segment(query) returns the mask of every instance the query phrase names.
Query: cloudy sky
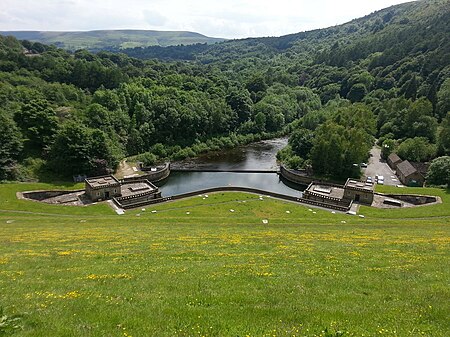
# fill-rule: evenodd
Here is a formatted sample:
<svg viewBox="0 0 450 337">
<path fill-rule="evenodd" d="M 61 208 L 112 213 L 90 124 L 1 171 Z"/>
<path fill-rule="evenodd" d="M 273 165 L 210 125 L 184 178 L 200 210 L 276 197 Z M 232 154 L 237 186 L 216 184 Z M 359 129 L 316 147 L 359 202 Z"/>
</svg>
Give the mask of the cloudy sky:
<svg viewBox="0 0 450 337">
<path fill-rule="evenodd" d="M 0 30 L 42 30 L 63 31 L 109 29 L 134 29 L 179 30 L 195 31 L 213 37 L 235 38 L 267 36 L 276 36 L 319 28 L 323 28 L 346 22 L 352 19 L 366 15 L 376 10 L 407 1 L 402 0 L 208 0 L 0 0 Z"/>
</svg>

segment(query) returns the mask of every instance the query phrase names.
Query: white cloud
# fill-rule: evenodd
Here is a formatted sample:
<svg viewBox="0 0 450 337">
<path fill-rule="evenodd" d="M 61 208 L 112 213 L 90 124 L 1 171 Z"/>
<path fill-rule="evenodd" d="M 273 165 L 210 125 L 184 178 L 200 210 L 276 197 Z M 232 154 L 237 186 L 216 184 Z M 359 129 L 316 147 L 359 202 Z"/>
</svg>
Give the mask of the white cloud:
<svg viewBox="0 0 450 337">
<path fill-rule="evenodd" d="M 0 30 L 62 30 L 127 29 L 187 30 L 218 37 L 237 38 L 252 36 L 276 36 L 340 24 L 382 8 L 407 1 L 403 0 L 343 0 L 339 1 L 333 0 L 227 0 L 108 0 L 0 0 Z"/>
</svg>

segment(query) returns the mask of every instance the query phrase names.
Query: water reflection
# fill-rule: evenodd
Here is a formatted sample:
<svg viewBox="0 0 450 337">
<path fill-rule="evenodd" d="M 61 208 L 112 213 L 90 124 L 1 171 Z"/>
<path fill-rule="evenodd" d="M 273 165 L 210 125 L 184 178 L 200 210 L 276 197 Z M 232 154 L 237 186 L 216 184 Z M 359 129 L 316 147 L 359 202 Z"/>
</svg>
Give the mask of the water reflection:
<svg viewBox="0 0 450 337">
<path fill-rule="evenodd" d="M 222 172 L 172 172 L 169 178 L 159 183 L 163 196 L 170 196 L 213 187 L 231 186 L 248 187 L 260 189 L 282 194 L 299 197 L 302 191 L 306 187 L 287 182 L 275 173 L 244 173 Z M 218 169 L 223 170 L 276 170 L 278 167 L 276 160 L 276 153 L 281 149 L 287 145 L 287 138 L 280 138 L 276 139 L 254 143 L 229 150 L 203 155 L 197 158 L 186 160 L 171 164 L 172 168 Z"/>
<path fill-rule="evenodd" d="M 177 168 L 181 167 L 185 168 L 208 169 L 234 170 L 238 169 L 245 170 L 277 170 L 276 153 L 287 145 L 288 138 L 279 138 L 277 139 L 267 140 L 227 150 L 205 154 L 193 159 L 189 159 L 171 164 L 173 168 Z"/>
<path fill-rule="evenodd" d="M 290 183 L 286 184 L 276 173 L 244 173 L 222 172 L 172 172 L 169 178 L 159 184 L 163 196 L 170 196 L 189 192 L 214 187 L 231 186 L 248 187 L 255 188 L 292 196 L 301 197 L 302 186 Z"/>
</svg>

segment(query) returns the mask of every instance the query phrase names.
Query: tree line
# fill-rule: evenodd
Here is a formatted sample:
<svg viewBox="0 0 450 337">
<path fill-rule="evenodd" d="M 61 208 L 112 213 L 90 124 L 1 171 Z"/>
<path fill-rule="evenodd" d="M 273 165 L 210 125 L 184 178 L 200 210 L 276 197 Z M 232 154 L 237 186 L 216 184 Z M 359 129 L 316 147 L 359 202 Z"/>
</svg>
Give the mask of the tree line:
<svg viewBox="0 0 450 337">
<path fill-rule="evenodd" d="M 148 163 L 167 158 L 177 159 L 282 133 L 291 133 L 288 147 L 278 155 L 291 168 L 311 168 L 318 174 L 331 177 L 359 176 L 357 164 L 366 160 L 372 143 L 377 139 L 385 157 L 394 150 L 410 161 L 427 161 L 450 154 L 450 46 L 446 1 L 436 0 L 409 3 L 392 7 L 340 26 L 276 38 L 234 40 L 210 46 L 177 46 L 146 55 L 145 50 L 135 50 L 137 59 L 124 54 L 101 51 L 95 54 L 82 50 L 72 53 L 54 47 L 0 36 L 0 91 L 1 139 L 2 145 L 0 179 L 26 179 L 41 170 L 57 174 L 95 174 L 112 171 L 122 158 L 142 154 Z M 183 58 L 185 52 L 189 61 L 160 61 L 152 57 L 170 58 L 171 51 Z"/>
</svg>

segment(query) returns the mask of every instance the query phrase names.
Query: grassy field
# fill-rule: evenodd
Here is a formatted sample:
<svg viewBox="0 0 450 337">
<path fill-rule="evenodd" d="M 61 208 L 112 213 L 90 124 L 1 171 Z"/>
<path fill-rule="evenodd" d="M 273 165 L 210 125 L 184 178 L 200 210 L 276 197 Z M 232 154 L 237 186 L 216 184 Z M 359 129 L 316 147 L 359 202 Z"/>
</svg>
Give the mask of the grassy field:
<svg viewBox="0 0 450 337">
<path fill-rule="evenodd" d="M 5 317 L 0 317 L 0 335 L 31 336 L 335 336 L 450 336 L 450 194 L 448 190 L 430 189 L 394 189 L 382 186 L 383 192 L 431 194 L 441 196 L 443 204 L 407 210 L 379 210 L 361 207 L 362 218 L 307 207 L 255 195 L 238 193 L 220 193 L 154 206 L 117 215 L 104 204 L 82 207 L 54 206 L 16 199 L 15 191 L 54 188 L 79 188 L 79 186 L 31 184 L 0 184 L 0 303 Z"/>
</svg>

